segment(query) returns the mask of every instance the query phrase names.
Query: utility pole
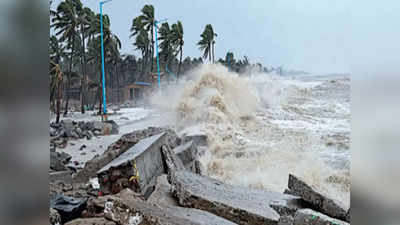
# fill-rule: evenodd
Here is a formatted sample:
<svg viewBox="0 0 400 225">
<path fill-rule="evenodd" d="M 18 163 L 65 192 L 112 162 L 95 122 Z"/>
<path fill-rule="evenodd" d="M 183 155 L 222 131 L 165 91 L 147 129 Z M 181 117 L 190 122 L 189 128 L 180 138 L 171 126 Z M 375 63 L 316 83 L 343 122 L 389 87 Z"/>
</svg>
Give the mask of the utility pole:
<svg viewBox="0 0 400 225">
<path fill-rule="evenodd" d="M 104 50 L 103 35 L 103 10 L 102 8 L 104 4 L 111 1 L 111 0 L 100 1 L 100 18 L 101 36 L 101 47 L 102 65 L 102 81 L 103 99 L 103 113 L 102 120 L 105 121 L 107 120 L 107 115 L 106 96 L 105 77 L 104 54 Z"/>
</svg>

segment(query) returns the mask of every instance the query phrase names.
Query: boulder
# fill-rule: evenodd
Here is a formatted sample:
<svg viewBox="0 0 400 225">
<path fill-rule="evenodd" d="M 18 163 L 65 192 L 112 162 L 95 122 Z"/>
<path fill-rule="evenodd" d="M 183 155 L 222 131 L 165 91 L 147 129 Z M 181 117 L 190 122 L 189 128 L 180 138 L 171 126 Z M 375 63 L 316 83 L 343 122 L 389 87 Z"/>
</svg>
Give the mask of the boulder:
<svg viewBox="0 0 400 225">
<path fill-rule="evenodd" d="M 203 176 L 186 171 L 177 171 L 171 178 L 171 184 L 174 190 L 174 194 L 177 198 L 180 205 L 204 210 L 239 224 L 251 224 L 255 225 L 268 224 L 272 224 L 277 225 L 280 215 L 285 215 L 285 213 L 294 212 L 299 209 L 304 208 L 304 203 L 300 198 L 275 192 L 269 192 L 248 188 L 232 186 L 211 178 Z"/>
<path fill-rule="evenodd" d="M 89 126 L 91 129 L 89 130 L 96 131 L 94 130 L 101 131 L 103 130 L 104 123 L 100 121 L 92 121 Z"/>
<path fill-rule="evenodd" d="M 300 196 L 304 200 L 313 206 L 313 208 L 331 217 L 350 222 L 350 217 L 348 213 L 349 207 L 347 207 L 342 203 L 334 199 L 328 197 L 323 191 L 312 185 L 307 184 L 304 180 L 291 174 L 289 174 L 288 186 L 291 192 L 295 195 Z"/>
<path fill-rule="evenodd" d="M 74 134 L 73 133 L 75 128 L 72 120 L 68 119 L 64 120 L 62 120 L 61 123 L 63 128 L 65 132 L 65 137 L 72 137 L 76 135 Z"/>
<path fill-rule="evenodd" d="M 117 195 L 100 197 L 99 200 L 104 202 L 104 207 L 105 217 L 116 222 L 118 224 L 137 224 L 160 225 L 232 225 L 236 224 L 210 213 L 195 209 L 185 208 L 173 206 L 158 206 L 141 200 L 133 191 L 127 189 L 122 191 Z M 128 223 L 131 221 L 135 221 L 137 223 Z"/>
<path fill-rule="evenodd" d="M 65 223 L 69 221 L 79 217 L 86 206 L 86 201 L 88 200 L 81 198 L 75 198 L 62 195 L 58 194 L 56 194 L 51 197 L 50 202 L 50 206 L 56 210 L 60 215 L 61 219 L 61 223 Z"/>
<path fill-rule="evenodd" d="M 63 153 L 52 151 L 50 153 L 50 169 L 54 170 L 55 171 L 63 171 L 67 170 L 66 166 L 64 165 L 67 164 L 69 162 L 72 157 L 69 154 L 62 152 Z"/>
<path fill-rule="evenodd" d="M 66 225 L 116 225 L 116 223 L 112 221 L 110 221 L 104 218 L 86 218 L 84 219 L 76 219 L 65 224 Z"/>
<path fill-rule="evenodd" d="M 105 135 L 118 134 L 119 132 L 119 127 L 116 122 L 112 120 L 109 120 L 104 122 L 103 131 L 103 135 Z"/>
<path fill-rule="evenodd" d="M 321 213 L 314 211 L 310 209 L 301 209 L 296 212 L 294 219 L 294 225 L 324 225 L 328 224 L 333 225 L 349 225 L 349 223 L 336 219 L 330 217 Z"/>
</svg>

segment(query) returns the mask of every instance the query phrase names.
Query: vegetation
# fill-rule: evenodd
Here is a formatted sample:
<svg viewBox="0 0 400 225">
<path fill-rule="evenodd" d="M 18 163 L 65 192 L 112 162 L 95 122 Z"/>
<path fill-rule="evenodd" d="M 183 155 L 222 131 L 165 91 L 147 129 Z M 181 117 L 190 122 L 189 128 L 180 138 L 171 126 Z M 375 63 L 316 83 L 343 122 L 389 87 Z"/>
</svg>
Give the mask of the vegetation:
<svg viewBox="0 0 400 225">
<path fill-rule="evenodd" d="M 68 113 L 70 99 L 79 100 L 80 111 L 84 113 L 86 108 L 93 108 L 97 103 L 101 114 L 102 94 L 100 20 L 100 15 L 95 13 L 89 8 L 84 6 L 80 0 L 65 0 L 50 11 L 51 35 L 49 41 L 50 69 L 50 94 L 51 110 L 57 113 L 58 120 L 62 102 L 64 102 L 64 115 Z M 178 79 L 186 72 L 203 63 L 203 59 L 199 57 L 195 58 L 184 57 L 184 29 L 181 21 L 177 21 L 171 25 L 166 22 L 156 26 L 155 10 L 152 5 L 146 5 L 141 9 L 141 14 L 133 18 L 130 30 L 133 46 L 140 53 L 140 57 L 130 54 L 120 54 L 121 42 L 111 29 L 111 22 L 108 15 L 103 14 L 103 24 L 105 63 L 105 80 L 107 91 L 107 102 L 121 103 L 121 89 L 127 85 L 137 81 L 152 82 L 152 75 L 154 70 L 155 54 L 155 45 L 154 32 L 158 32 L 158 37 L 160 52 L 161 71 L 172 71 L 176 74 Z M 215 62 L 215 45 L 217 36 L 211 24 L 207 24 L 200 36 L 201 40 L 196 44 L 203 53 L 202 57 L 210 62 Z M 240 73 L 244 72 L 248 66 L 258 68 L 263 66 L 250 65 L 247 57 L 237 61 L 232 52 L 228 52 L 225 59 L 219 59 L 218 63 L 228 66 L 228 61 L 231 70 Z M 260 68 L 264 71 L 269 71 L 265 68 Z"/>
</svg>

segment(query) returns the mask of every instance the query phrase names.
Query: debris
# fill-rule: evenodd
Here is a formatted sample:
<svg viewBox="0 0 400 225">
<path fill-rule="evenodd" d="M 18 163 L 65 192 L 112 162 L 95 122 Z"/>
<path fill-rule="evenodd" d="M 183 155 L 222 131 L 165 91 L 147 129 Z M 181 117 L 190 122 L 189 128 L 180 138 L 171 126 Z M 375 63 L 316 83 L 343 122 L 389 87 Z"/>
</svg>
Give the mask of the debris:
<svg viewBox="0 0 400 225">
<path fill-rule="evenodd" d="M 86 199 L 69 197 L 63 195 L 55 194 L 57 195 L 53 195 L 50 201 L 50 206 L 56 210 L 57 210 L 60 215 L 62 224 L 63 223 L 65 223 L 76 218 L 78 218 L 86 206 Z"/>
<path fill-rule="evenodd" d="M 86 149 L 86 145 L 82 145 L 79 149 L 81 152 L 85 147 Z"/>
<path fill-rule="evenodd" d="M 173 149 L 174 154 L 175 154 L 180 158 L 184 165 L 186 169 L 187 169 L 195 173 L 201 174 L 200 162 L 198 160 L 198 155 L 199 155 L 197 147 L 194 141 L 193 140 L 188 142 Z"/>
<path fill-rule="evenodd" d="M 301 197 L 305 201 L 311 204 L 314 208 L 323 213 L 331 217 L 350 222 L 349 214 L 348 213 L 349 207 L 344 206 L 344 204 L 334 199 L 327 197 L 327 194 L 323 193 L 322 190 L 318 190 L 316 186 L 309 185 L 302 179 L 291 174 L 289 174 L 288 186 L 291 192 L 296 195 Z"/>
<path fill-rule="evenodd" d="M 61 181 L 65 183 L 72 183 L 72 171 L 67 170 L 65 171 L 61 171 L 51 172 L 49 175 L 49 182 L 52 182 Z"/>
<path fill-rule="evenodd" d="M 294 225 L 294 218 L 291 216 L 282 216 L 279 218 L 278 225 Z"/>
<path fill-rule="evenodd" d="M 157 176 L 156 184 L 155 188 L 153 192 L 147 200 L 149 202 L 159 205 L 164 206 L 162 205 L 178 206 L 178 203 L 172 193 L 172 188 L 167 179 L 167 175 L 164 174 L 158 177 Z"/>
<path fill-rule="evenodd" d="M 174 189 L 174 194 L 178 199 L 180 205 L 204 210 L 232 221 L 241 224 L 277 224 L 280 217 L 280 213 L 289 212 L 293 212 L 299 209 L 303 208 L 303 202 L 300 198 L 275 192 L 269 192 L 248 188 L 232 186 L 211 178 L 185 171 L 176 171 L 171 180 L 171 184 Z M 279 212 L 275 211 L 275 208 L 280 209 Z"/>
<path fill-rule="evenodd" d="M 67 169 L 65 165 L 66 164 L 69 162 L 72 157 L 68 154 L 63 152 L 62 153 L 58 152 L 50 152 L 50 169 L 56 171 L 62 171 L 67 170 Z"/>
</svg>

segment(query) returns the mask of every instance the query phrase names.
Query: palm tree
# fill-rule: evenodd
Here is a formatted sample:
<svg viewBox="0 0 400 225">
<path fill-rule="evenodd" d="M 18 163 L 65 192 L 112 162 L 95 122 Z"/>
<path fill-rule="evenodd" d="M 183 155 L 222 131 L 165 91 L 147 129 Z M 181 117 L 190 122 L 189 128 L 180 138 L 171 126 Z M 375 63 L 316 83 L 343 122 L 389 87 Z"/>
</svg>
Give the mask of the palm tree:
<svg viewBox="0 0 400 225">
<path fill-rule="evenodd" d="M 60 109 L 62 94 L 62 87 L 63 74 L 60 65 L 57 63 L 52 59 L 50 61 L 50 78 L 51 82 L 50 84 L 51 92 L 54 93 L 57 91 L 56 112 L 56 123 L 59 123 L 60 117 Z"/>
<path fill-rule="evenodd" d="M 152 5 L 146 5 L 141 9 L 142 14 L 143 15 L 139 16 L 144 28 L 147 32 L 150 32 L 151 42 L 150 53 L 149 57 L 151 61 L 151 73 L 153 70 L 153 65 L 154 59 L 153 61 L 154 55 L 154 27 L 155 21 L 154 10 L 154 6 Z"/>
<path fill-rule="evenodd" d="M 171 28 L 172 28 L 171 32 L 172 40 L 173 44 L 179 48 L 178 53 L 180 53 L 180 58 L 178 68 L 177 77 L 179 80 L 179 76 L 181 67 L 183 51 L 184 40 L 183 39 L 183 27 L 181 22 L 179 21 L 175 24 L 173 24 Z"/>
<path fill-rule="evenodd" d="M 203 56 L 203 58 L 207 58 L 208 55 L 209 59 L 210 62 L 212 58 L 212 62 L 214 62 L 214 46 L 215 42 L 214 37 L 216 37 L 218 35 L 215 33 L 214 32 L 211 24 L 207 24 L 205 28 L 202 34 L 201 33 L 201 37 L 202 39 L 196 44 L 199 45 L 200 50 L 204 51 Z"/>
<path fill-rule="evenodd" d="M 78 0 L 66 0 L 60 3 L 57 8 L 56 13 L 52 19 L 53 24 L 52 25 L 57 32 L 56 35 L 57 36 L 61 35 L 60 41 L 67 41 L 68 47 L 71 51 L 70 56 L 70 63 L 68 77 L 67 96 L 64 115 L 68 114 L 69 92 L 71 84 L 71 79 L 73 59 L 74 54 L 76 37 L 78 36 L 77 29 L 79 24 L 78 13 L 82 8 L 82 3 Z"/>
<path fill-rule="evenodd" d="M 172 55 L 174 54 L 174 51 L 172 43 L 172 32 L 168 23 L 166 22 L 162 24 L 158 32 L 160 33 L 158 40 L 161 40 L 160 45 L 160 50 L 161 48 L 160 55 L 160 56 L 164 62 L 168 65 Z"/>
<path fill-rule="evenodd" d="M 142 54 L 142 73 L 144 73 L 145 68 L 147 65 L 147 59 L 149 43 L 150 42 L 148 38 L 148 36 L 145 30 L 141 29 L 143 30 L 140 30 L 138 35 L 137 35 L 135 39 L 134 46 L 136 46 L 136 50 L 140 50 Z"/>
</svg>

